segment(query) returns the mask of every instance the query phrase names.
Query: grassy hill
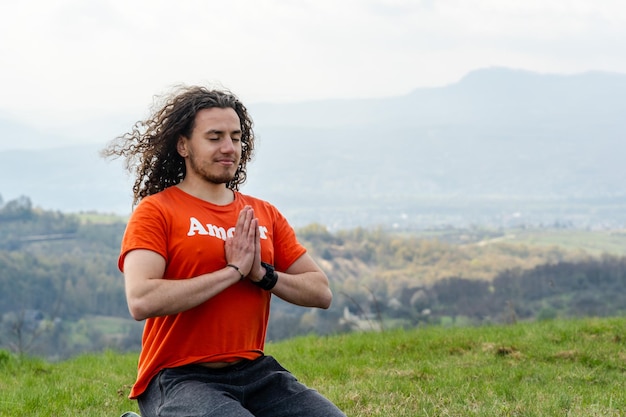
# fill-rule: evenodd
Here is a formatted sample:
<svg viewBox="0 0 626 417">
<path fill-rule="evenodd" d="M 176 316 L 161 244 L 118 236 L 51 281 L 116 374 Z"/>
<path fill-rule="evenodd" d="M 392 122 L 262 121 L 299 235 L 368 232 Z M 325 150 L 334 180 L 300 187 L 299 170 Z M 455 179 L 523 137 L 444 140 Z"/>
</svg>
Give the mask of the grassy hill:
<svg viewBox="0 0 626 417">
<path fill-rule="evenodd" d="M 297 230 L 298 237 L 328 275 L 335 296 L 331 308 L 324 311 L 298 308 L 275 297 L 268 340 L 277 341 L 307 334 L 329 335 L 360 329 L 410 327 L 429 325 L 508 323 L 513 320 L 626 315 L 626 231 L 622 229 L 576 229 L 557 225 L 540 228 L 433 228 L 426 230 L 394 230 L 358 228 L 331 232 L 321 224 L 312 224 Z M 123 287 L 124 281 L 117 267 L 120 240 L 125 226 L 124 219 L 114 215 L 91 213 L 71 215 L 34 209 L 28 198 L 6 203 L 0 211 L 3 220 L 0 247 L 0 348 L 57 361 L 88 352 L 101 352 L 108 348 L 120 351 L 134 351 L 139 348 L 142 325 L 129 318 Z"/>
<path fill-rule="evenodd" d="M 561 320 L 498 326 L 464 328 L 428 327 L 408 331 L 398 330 L 376 333 L 363 333 L 326 337 L 304 337 L 267 345 L 267 353 L 275 356 L 303 382 L 317 389 L 336 403 L 351 417 L 390 416 L 623 416 L 626 411 L 626 395 L 624 375 L 626 368 L 626 318 Z M 0 350 L 0 416 L 118 416 L 125 410 L 136 410 L 136 403 L 126 399 L 135 374 L 136 354 L 119 354 L 112 352 L 96 355 L 84 355 L 65 362 L 53 364 L 33 359 L 18 359 Z"/>
</svg>

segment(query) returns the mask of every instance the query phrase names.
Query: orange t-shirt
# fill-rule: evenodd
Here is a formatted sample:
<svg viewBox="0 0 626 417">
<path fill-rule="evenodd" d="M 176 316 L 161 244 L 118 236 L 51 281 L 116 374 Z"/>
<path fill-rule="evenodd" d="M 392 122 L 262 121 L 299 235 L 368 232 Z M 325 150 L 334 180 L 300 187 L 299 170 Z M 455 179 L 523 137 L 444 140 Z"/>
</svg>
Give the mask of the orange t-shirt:
<svg viewBox="0 0 626 417">
<path fill-rule="evenodd" d="M 259 221 L 262 260 L 275 266 L 277 271 L 286 271 L 306 250 L 296 239 L 295 232 L 278 210 L 267 202 L 236 192 L 233 202 L 225 206 L 218 206 L 192 196 L 174 186 L 143 199 L 133 212 L 124 235 L 118 265 L 122 272 L 125 255 L 134 249 L 147 249 L 159 253 L 166 261 L 164 279 L 186 279 L 221 269 L 226 266 L 224 240 L 232 234 L 240 211 L 245 205 L 250 205 Z M 242 280 L 197 307 L 178 314 L 147 319 L 145 323 L 137 379 L 129 396 L 134 399 L 143 392 L 152 378 L 162 369 L 203 362 L 228 362 L 240 359 L 254 359 L 263 354 L 268 319 L 271 293 L 257 287 L 247 280 Z"/>
</svg>

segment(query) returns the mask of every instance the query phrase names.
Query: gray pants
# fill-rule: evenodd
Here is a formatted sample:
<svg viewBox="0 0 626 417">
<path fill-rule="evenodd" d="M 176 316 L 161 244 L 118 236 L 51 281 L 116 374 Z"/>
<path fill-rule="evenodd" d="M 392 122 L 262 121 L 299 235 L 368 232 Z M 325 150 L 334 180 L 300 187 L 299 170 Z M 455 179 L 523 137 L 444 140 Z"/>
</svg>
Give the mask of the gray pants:
<svg viewBox="0 0 626 417">
<path fill-rule="evenodd" d="M 143 417 L 296 417 L 346 417 L 337 407 L 317 392 L 300 383 L 271 356 L 264 356 L 254 361 L 246 361 L 227 368 L 219 369 L 210 369 L 197 365 L 190 365 L 161 371 L 150 383 L 147 389 L 137 400 Z"/>
</svg>

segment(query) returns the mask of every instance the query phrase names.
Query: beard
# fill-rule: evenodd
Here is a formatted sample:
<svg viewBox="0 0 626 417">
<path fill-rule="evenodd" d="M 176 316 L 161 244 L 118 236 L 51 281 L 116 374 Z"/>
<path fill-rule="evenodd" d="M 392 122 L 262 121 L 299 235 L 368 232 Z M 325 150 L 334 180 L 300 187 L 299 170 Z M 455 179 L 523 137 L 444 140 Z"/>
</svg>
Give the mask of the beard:
<svg viewBox="0 0 626 417">
<path fill-rule="evenodd" d="M 217 165 L 213 167 L 214 169 L 210 171 L 211 165 L 207 169 L 207 164 L 199 163 L 192 155 L 189 159 L 190 167 L 194 174 L 200 177 L 206 181 L 213 184 L 226 184 L 233 180 L 238 169 L 238 166 L 233 167 L 225 167 Z"/>
</svg>

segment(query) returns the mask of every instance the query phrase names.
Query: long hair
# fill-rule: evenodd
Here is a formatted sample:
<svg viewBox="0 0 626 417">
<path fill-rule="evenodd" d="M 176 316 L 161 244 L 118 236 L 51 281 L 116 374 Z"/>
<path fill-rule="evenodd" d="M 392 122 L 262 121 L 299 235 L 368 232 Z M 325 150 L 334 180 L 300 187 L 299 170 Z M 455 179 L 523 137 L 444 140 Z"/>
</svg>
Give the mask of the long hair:
<svg viewBox="0 0 626 417">
<path fill-rule="evenodd" d="M 125 157 L 125 168 L 136 176 L 133 188 L 133 205 L 137 204 L 142 198 L 159 192 L 182 181 L 186 174 L 185 161 L 178 153 L 176 145 L 181 136 L 190 138 L 195 126 L 195 118 L 198 111 L 210 108 L 233 108 L 240 119 L 242 135 L 242 152 L 240 161 L 233 179 L 225 185 L 232 190 L 237 190 L 246 180 L 246 167 L 253 154 L 255 138 L 252 127 L 253 123 L 245 107 L 234 94 L 227 91 L 211 90 L 204 87 L 194 86 L 190 87 L 181 87 L 161 100 L 161 106 L 156 102 L 150 118 L 135 123 L 131 131 L 114 139 L 100 154 L 105 157 Z"/>
</svg>

